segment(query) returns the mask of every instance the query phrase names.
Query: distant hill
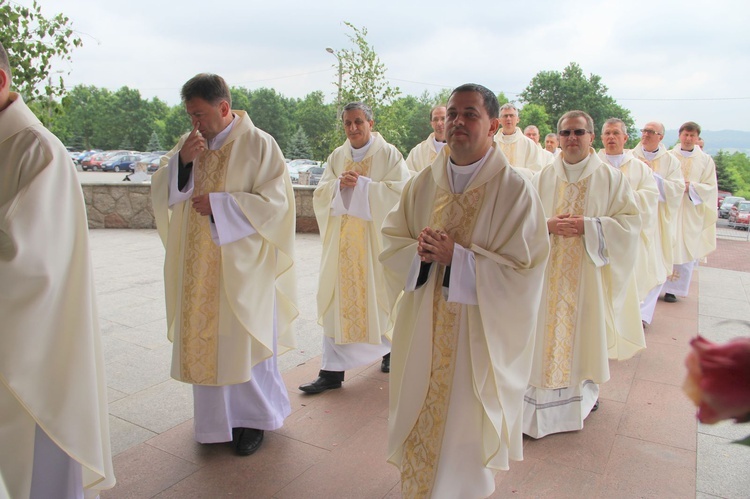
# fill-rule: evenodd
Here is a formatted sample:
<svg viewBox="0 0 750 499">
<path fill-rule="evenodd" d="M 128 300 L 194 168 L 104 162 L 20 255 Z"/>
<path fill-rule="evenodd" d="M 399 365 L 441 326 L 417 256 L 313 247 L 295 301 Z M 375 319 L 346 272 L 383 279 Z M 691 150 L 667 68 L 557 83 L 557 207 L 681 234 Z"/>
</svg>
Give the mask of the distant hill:
<svg viewBox="0 0 750 499">
<path fill-rule="evenodd" d="M 750 154 L 750 132 L 733 130 L 723 130 L 717 131 L 703 130 L 700 136 L 704 139 L 706 146 L 706 152 L 712 155 L 723 149 L 728 152 L 742 152 L 746 154 Z M 678 142 L 678 130 L 667 130 L 665 134 L 664 143 L 670 147 Z"/>
</svg>

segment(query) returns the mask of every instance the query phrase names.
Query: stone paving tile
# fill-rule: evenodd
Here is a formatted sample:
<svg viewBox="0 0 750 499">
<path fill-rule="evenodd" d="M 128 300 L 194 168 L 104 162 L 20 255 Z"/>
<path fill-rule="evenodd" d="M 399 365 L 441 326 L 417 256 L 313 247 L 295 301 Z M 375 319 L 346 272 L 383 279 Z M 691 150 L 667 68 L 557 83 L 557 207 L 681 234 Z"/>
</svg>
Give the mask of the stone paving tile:
<svg viewBox="0 0 750 499">
<path fill-rule="evenodd" d="M 701 315 L 699 321 L 699 330 L 702 336 L 714 342 L 723 343 L 738 337 L 750 336 L 750 322 L 734 319 L 728 319 L 717 317 Z"/>
<path fill-rule="evenodd" d="M 166 334 L 166 328 L 162 331 L 157 332 L 144 326 L 129 328 L 122 328 L 117 331 L 112 333 L 112 337 L 151 350 L 162 347 L 171 345 Z M 157 324 L 162 325 L 163 321 L 156 321 L 150 324 Z"/>
<path fill-rule="evenodd" d="M 210 459 L 210 463 L 156 496 L 160 499 L 199 499 L 219 497 L 258 498 L 278 497 L 278 491 L 298 477 L 317 463 L 325 459 L 328 452 L 320 448 L 281 436 L 274 432 L 266 432 L 262 446 L 254 455 L 241 457 L 233 455 L 229 450 Z M 308 498 L 323 497 L 310 494 Z"/>
<path fill-rule="evenodd" d="M 125 420 L 110 414 L 109 418 L 111 446 L 113 457 L 136 445 L 140 444 L 154 437 L 156 433 Z"/>
<path fill-rule="evenodd" d="M 174 427 L 193 417 L 193 407 L 192 386 L 170 379 L 164 382 L 135 393 L 110 404 L 110 413 L 118 417 L 158 434 Z"/>
<path fill-rule="evenodd" d="M 609 400 L 601 400 L 599 409 L 588 416 L 584 422 L 583 430 L 552 435 L 536 440 L 529 438 L 524 448 L 524 459 L 528 458 L 601 474 L 604 473 L 614 441 L 617 429 L 624 411 L 625 404 Z"/>
<path fill-rule="evenodd" d="M 709 297 L 701 298 L 699 305 L 699 310 L 701 315 L 746 321 L 750 321 L 750 309 L 746 299 L 740 299 Z"/>
<path fill-rule="evenodd" d="M 637 497 L 662 498 L 670 497 L 679 498 L 693 497 L 695 493 L 695 475 L 696 471 L 695 452 L 643 440 L 618 435 L 615 440 L 603 480 L 602 488 L 598 497 L 612 497 L 633 498 Z"/>
<path fill-rule="evenodd" d="M 500 471 L 496 477 L 496 491 L 489 497 L 495 499 L 514 497 L 559 498 L 584 498 L 605 497 L 600 494 L 604 475 L 559 464 L 532 458 L 524 458 L 523 462 L 511 462 L 509 471 Z"/>
<path fill-rule="evenodd" d="M 117 484 L 113 489 L 101 492 L 101 499 L 128 499 L 153 497 L 160 492 L 177 483 L 198 470 L 199 467 L 146 444 L 141 444 L 120 454 L 114 458 L 114 465 Z"/>
<path fill-rule="evenodd" d="M 151 350 L 140 347 L 143 351 L 137 355 L 129 354 L 120 357 L 116 360 L 107 364 L 107 381 L 109 386 L 122 392 L 132 394 L 164 382 L 171 379 L 170 372 L 171 346 L 167 346 Z"/>
<path fill-rule="evenodd" d="M 324 392 L 307 398 L 314 399 L 308 406 L 292 414 L 278 432 L 285 436 L 330 450 L 341 444 L 378 413 L 388 406 L 388 391 L 386 383 L 358 376 L 346 382 L 343 388 Z"/>
<path fill-rule="evenodd" d="M 733 444 L 730 440 L 710 435 L 698 433 L 698 453 L 697 490 L 724 498 L 747 498 L 750 490 L 750 447 Z M 746 426 L 745 433 L 750 433 L 750 431 Z"/>
<path fill-rule="evenodd" d="M 650 442 L 662 444 L 695 452 L 696 446 L 696 423 L 693 404 L 685 395 L 680 387 L 657 382 L 635 379 L 617 432 L 618 434 Z"/>
<path fill-rule="evenodd" d="M 683 342 L 676 345 L 668 345 L 652 342 L 647 349 L 641 352 L 637 371 L 635 375 L 636 379 L 646 380 L 674 385 L 681 387 L 684 381 L 686 374 L 686 369 L 684 365 L 684 361 L 690 349 L 689 343 Z"/>
<path fill-rule="evenodd" d="M 624 403 L 627 399 L 637 369 L 640 361 L 640 353 L 625 361 L 609 360 L 610 372 L 610 380 L 600 385 L 600 391 L 599 398 L 603 400 L 611 400 Z"/>
<path fill-rule="evenodd" d="M 145 354 L 148 348 L 120 339 L 117 335 L 122 334 L 123 329 L 130 329 L 120 325 L 117 332 L 112 332 L 108 335 L 102 335 L 102 348 L 105 364 L 109 365 L 113 363 L 132 356 L 136 357 Z"/>
<path fill-rule="evenodd" d="M 396 468 L 386 462 L 386 446 L 387 422 L 377 418 L 361 424 L 360 428 L 349 438 L 290 484 L 275 494 L 275 498 L 282 499 L 330 497 L 351 498 L 380 498 L 385 496 L 400 482 L 399 473 Z"/>
</svg>

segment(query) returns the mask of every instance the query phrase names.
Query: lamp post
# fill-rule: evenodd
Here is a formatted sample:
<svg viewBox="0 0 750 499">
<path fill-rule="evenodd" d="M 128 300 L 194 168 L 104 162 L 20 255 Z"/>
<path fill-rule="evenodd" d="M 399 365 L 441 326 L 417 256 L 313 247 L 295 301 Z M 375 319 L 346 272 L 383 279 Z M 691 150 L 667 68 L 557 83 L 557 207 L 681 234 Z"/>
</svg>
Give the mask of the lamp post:
<svg viewBox="0 0 750 499">
<path fill-rule="evenodd" d="M 47 125 L 49 126 L 51 122 L 52 118 L 52 108 L 53 104 L 52 91 L 52 74 L 61 74 L 65 72 L 62 70 L 58 70 L 53 72 L 48 73 L 48 85 L 49 89 L 48 98 L 48 121 Z"/>
<path fill-rule="evenodd" d="M 338 80 L 337 105 L 337 120 L 341 112 L 341 102 L 342 80 L 343 72 L 342 65 L 342 61 L 340 57 L 335 52 L 332 48 L 328 47 L 327 46 L 326 51 L 334 56 L 338 61 Z"/>
</svg>

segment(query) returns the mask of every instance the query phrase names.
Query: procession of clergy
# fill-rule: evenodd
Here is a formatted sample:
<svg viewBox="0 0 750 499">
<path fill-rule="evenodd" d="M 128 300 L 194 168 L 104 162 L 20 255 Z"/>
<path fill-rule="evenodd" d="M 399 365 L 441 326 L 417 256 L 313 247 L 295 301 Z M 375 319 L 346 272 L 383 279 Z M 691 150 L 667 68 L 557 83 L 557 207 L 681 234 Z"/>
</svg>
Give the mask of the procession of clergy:
<svg viewBox="0 0 750 499">
<path fill-rule="evenodd" d="M 345 105 L 340 117 L 348 140 L 329 155 L 327 168 L 314 193 L 314 208 L 323 246 L 317 297 L 318 321 L 323 330 L 323 354 L 318 377 L 298 389 L 311 395 L 342 387 L 347 370 L 379 361 L 382 372 L 390 372 L 388 460 L 400 469 L 403 497 L 486 497 L 494 491 L 494 475 L 522 457 L 523 433 L 537 439 L 552 433 L 582 430 L 585 417 L 597 409 L 599 385 L 609 380 L 609 359 L 626 360 L 645 347 L 645 331 L 661 293 L 668 302 L 687 295 L 694 266 L 714 249 L 717 188 L 714 161 L 697 146 L 701 129 L 691 121 L 680 127 L 680 143 L 669 151 L 663 143 L 664 125 L 648 122 L 637 147 L 624 151 L 628 131 L 620 119 L 607 120 L 600 129 L 605 149 L 597 154 L 591 147 L 596 131 L 591 117 L 581 110 L 564 113 L 542 150 L 534 127 L 523 135 L 515 106 L 500 106 L 494 93 L 479 84 L 456 87 L 445 106 L 434 107 L 429 117 L 434 132 L 406 157 L 375 130 L 371 108 L 359 101 Z M 252 455 L 261 447 L 265 431 L 279 429 L 292 410 L 276 356 L 296 346 L 292 324 L 297 315 L 294 271 L 295 199 L 283 155 L 273 137 L 254 126 L 247 112 L 232 110 L 230 88 L 219 75 L 199 74 L 185 83 L 180 94 L 193 127 L 163 159 L 162 167 L 152 176 L 152 200 L 158 231 L 166 250 L 164 271 L 168 336 L 173 343 L 172 378 L 194 385 L 194 438 L 201 443 L 229 442 L 236 455 Z M 13 181 L 0 184 L 0 229 L 11 243 L 0 245 L 0 278 L 18 292 L 1 301 L 7 331 L 0 354 L 0 409 L 10 416 L 0 444 L 20 452 L 0 454 L 0 494 L 16 497 L 80 497 L 114 485 L 106 413 L 106 387 L 94 295 L 83 198 L 62 144 L 39 123 L 18 94 L 11 92 L 7 55 L 0 63 L 0 158 L 19 158 L 2 166 Z M 47 273 L 46 284 L 33 285 L 39 272 Z M 61 344 L 81 346 L 76 355 Z M 68 294 L 71 285 L 85 292 Z"/>
</svg>

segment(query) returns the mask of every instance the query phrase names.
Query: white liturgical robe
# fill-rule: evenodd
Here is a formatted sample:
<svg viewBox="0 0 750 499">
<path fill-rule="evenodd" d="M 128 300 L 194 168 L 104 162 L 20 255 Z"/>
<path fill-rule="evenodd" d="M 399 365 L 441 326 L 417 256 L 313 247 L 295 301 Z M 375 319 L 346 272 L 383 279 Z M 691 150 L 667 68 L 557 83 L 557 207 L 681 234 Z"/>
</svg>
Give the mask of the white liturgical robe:
<svg viewBox="0 0 750 499">
<path fill-rule="evenodd" d="M 37 466 L 47 466 L 45 480 L 53 480 L 52 467 L 39 463 L 56 452 L 67 469 L 75 470 L 77 484 L 53 483 L 54 497 L 67 498 L 85 488 L 87 494 L 114 486 L 108 420 L 107 389 L 90 256 L 86 210 L 81 187 L 69 155 L 62 143 L 42 125 L 17 94 L 11 93 L 11 104 L 0 112 L 0 317 L 2 324 L 0 335 L 0 497 L 28 498 L 32 492 L 50 497 L 35 487 Z"/>
<path fill-rule="evenodd" d="M 532 363 L 534 327 L 549 244 L 541 203 L 529 182 L 510 165 L 494 143 L 480 166 L 465 180 L 458 171 L 468 167 L 451 166 L 447 146 L 434 163 L 407 183 L 398 206 L 390 214 L 383 227 L 385 249 L 380 257 L 386 270 L 392 301 L 403 293 L 396 307 L 391 361 L 388 460 L 401 470 L 403 497 L 484 497 L 493 493 L 495 471 L 508 469 L 509 460 L 522 460 L 522 405 Z M 414 287 L 407 280 L 418 263 L 417 237 L 427 227 L 448 232 L 456 242 L 447 290 L 444 278 L 446 267 L 435 263 L 424 266 L 426 281 Z"/>
<path fill-rule="evenodd" d="M 515 133 L 508 135 L 503 135 L 502 127 L 494 137 L 511 166 L 518 168 L 525 168 L 535 173 L 540 171 L 546 164 L 542 154 L 541 148 L 532 140 L 525 136 L 520 128 L 516 127 Z"/>
<path fill-rule="evenodd" d="M 582 429 L 583 421 L 595 399 L 586 407 L 581 404 L 587 400 L 583 392 L 587 379 L 600 384 L 609 380 L 609 359 L 626 360 L 646 346 L 641 323 L 635 277 L 633 272 L 641 226 L 639 212 L 632 190 L 623 174 L 602 162 L 591 148 L 589 156 L 577 165 L 564 165 L 562 156 L 558 156 L 552 164 L 534 177 L 533 182 L 540 195 L 547 218 L 566 213 L 584 216 L 584 235 L 579 237 L 550 236 L 551 250 L 538 317 L 532 374 L 525 412 L 525 433 L 538 438 L 550 433 Z M 559 404 L 547 404 L 546 393 L 569 388 L 574 396 Z M 576 417 L 557 417 L 564 412 L 574 413 Z"/>
<path fill-rule="evenodd" d="M 435 134 L 431 133 L 429 137 L 424 141 L 416 145 L 408 154 L 406 160 L 406 164 L 411 175 L 414 176 L 414 175 L 428 166 L 433 162 L 444 145 L 445 144 L 436 144 L 435 138 Z"/>
<path fill-rule="evenodd" d="M 382 248 L 381 226 L 387 214 L 396 203 L 405 183 L 410 177 L 401 153 L 377 132 L 371 132 L 371 140 L 363 157 L 354 158 L 349 140 L 332 152 L 328 159 L 328 166 L 315 191 L 313 203 L 323 245 L 317 300 L 318 321 L 323 327 L 326 345 L 323 357 L 323 370 L 340 371 L 372 362 L 390 350 L 382 347 L 389 315 L 388 303 L 382 267 L 377 258 Z M 339 176 L 345 171 L 356 170 L 359 174 L 357 185 L 351 188 L 340 189 Z"/>
</svg>

